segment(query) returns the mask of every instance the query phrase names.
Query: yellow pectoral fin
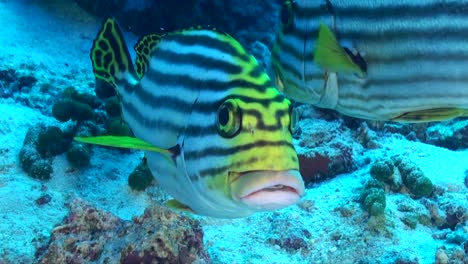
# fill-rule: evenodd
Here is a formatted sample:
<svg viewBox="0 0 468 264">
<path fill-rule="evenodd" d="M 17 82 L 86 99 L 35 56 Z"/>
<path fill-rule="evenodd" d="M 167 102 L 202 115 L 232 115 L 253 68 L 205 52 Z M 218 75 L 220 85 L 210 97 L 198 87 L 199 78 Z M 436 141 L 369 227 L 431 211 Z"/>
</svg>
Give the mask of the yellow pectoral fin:
<svg viewBox="0 0 468 264">
<path fill-rule="evenodd" d="M 314 61 L 318 64 L 323 67 L 327 70 L 331 72 L 336 72 L 357 73 L 362 79 L 365 75 L 365 73 L 353 60 L 339 43 L 335 35 L 329 27 L 323 23 L 320 23 L 319 31 L 314 56 Z"/>
<path fill-rule="evenodd" d="M 150 151 L 158 152 L 166 155 L 170 155 L 173 153 L 169 149 L 159 148 L 152 145 L 140 139 L 134 137 L 122 136 L 97 136 L 95 137 L 75 137 L 74 140 L 84 143 L 92 144 L 111 147 L 125 148 L 132 149 Z"/>
<path fill-rule="evenodd" d="M 178 210 L 195 214 L 195 213 L 191 208 L 175 199 L 171 199 L 167 201 L 165 203 L 167 207 Z"/>
<path fill-rule="evenodd" d="M 441 121 L 463 116 L 468 116 L 468 109 L 452 108 L 436 108 L 434 109 L 428 109 L 405 113 L 398 116 L 392 119 L 392 121 L 401 122 L 426 122 Z"/>
</svg>

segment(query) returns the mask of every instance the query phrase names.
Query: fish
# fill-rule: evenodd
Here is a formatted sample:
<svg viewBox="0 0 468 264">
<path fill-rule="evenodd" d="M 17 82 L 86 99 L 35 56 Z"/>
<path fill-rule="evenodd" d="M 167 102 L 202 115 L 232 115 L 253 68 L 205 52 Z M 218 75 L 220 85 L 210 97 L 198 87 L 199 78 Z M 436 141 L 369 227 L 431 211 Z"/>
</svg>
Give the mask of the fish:
<svg viewBox="0 0 468 264">
<path fill-rule="evenodd" d="M 348 116 L 369 120 L 389 121 L 411 123 L 448 120 L 454 118 L 468 116 L 468 11 L 468 1 L 424 0 L 405 0 L 399 1 L 381 0 L 371 1 L 349 0 L 326 0 L 320 1 L 298 0 L 285 0 L 283 4 L 281 15 L 281 27 L 278 31 L 272 52 L 272 67 L 274 72 L 274 80 L 278 87 L 286 96 L 295 101 L 333 110 Z"/>
<path fill-rule="evenodd" d="M 246 51 L 239 42 L 229 35 L 212 28 L 196 27 L 163 34 L 151 34 L 143 37 L 135 46 L 136 62 L 133 63 L 121 30 L 114 18 L 107 18 L 94 41 L 90 55 L 96 79 L 103 81 L 114 87 L 120 100 L 122 117 L 132 130 L 134 137 L 124 137 L 104 135 L 92 137 L 76 137 L 77 141 L 99 145 L 144 150 L 148 166 L 160 186 L 174 199 L 167 202 L 167 206 L 201 215 L 218 218 L 236 218 L 245 217 L 257 212 L 281 209 L 297 203 L 304 194 L 305 188 L 299 169 L 298 158 L 292 141 L 293 113 L 291 102 L 277 88 L 255 58 Z"/>
</svg>

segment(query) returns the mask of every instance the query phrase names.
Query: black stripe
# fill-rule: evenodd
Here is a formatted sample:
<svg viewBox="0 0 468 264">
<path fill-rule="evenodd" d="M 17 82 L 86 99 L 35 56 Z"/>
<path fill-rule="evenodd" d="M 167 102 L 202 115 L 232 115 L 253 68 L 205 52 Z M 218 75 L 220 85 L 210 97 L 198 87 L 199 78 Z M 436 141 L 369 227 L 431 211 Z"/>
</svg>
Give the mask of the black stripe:
<svg viewBox="0 0 468 264">
<path fill-rule="evenodd" d="M 417 102 L 419 100 L 432 99 L 436 98 L 445 99 L 458 99 L 463 98 L 468 96 L 468 92 L 462 93 L 464 92 L 456 93 L 458 94 L 449 93 L 441 95 L 435 94 L 428 94 L 420 93 L 417 97 L 408 95 L 398 95 L 394 94 L 386 95 L 362 95 L 356 92 L 349 92 L 340 94 L 340 98 L 344 101 L 349 99 L 358 100 L 364 102 L 381 101 L 383 105 L 386 101 L 390 102 L 395 101 L 403 101 L 401 102 L 413 101 Z M 409 86 L 408 89 L 412 89 Z"/>
<path fill-rule="evenodd" d="M 370 79 L 365 82 L 361 87 L 366 89 L 372 86 L 377 86 L 382 88 L 382 90 L 385 86 L 396 85 L 407 85 L 410 90 L 412 85 L 419 83 L 438 83 L 442 82 L 447 83 L 448 86 L 450 83 L 457 84 L 464 83 L 468 83 L 468 75 L 466 75 L 456 78 L 452 76 L 423 75 L 418 75 L 414 76 L 400 76 L 400 78 L 388 78 Z M 450 90 L 450 85 L 446 88 Z"/>
<path fill-rule="evenodd" d="M 209 80 L 204 80 L 184 75 L 162 73 L 156 70 L 149 70 L 145 76 L 146 77 L 153 82 L 158 85 L 163 85 L 172 86 L 177 85 L 182 87 L 185 89 L 193 91 L 209 90 L 210 91 L 227 91 L 230 89 L 239 87 L 249 89 L 254 89 L 262 92 L 266 90 L 267 86 L 264 84 L 259 85 L 249 82 L 245 80 L 237 79 L 223 81 Z"/>
<path fill-rule="evenodd" d="M 173 131 L 175 134 L 182 130 L 185 126 L 185 124 L 180 124 L 174 123 L 168 120 L 155 119 L 151 119 L 141 113 L 131 104 L 124 100 L 122 100 L 122 105 L 123 109 L 137 121 L 142 126 L 148 129 L 155 129 L 155 135 L 163 129 L 169 131 Z"/>
<path fill-rule="evenodd" d="M 229 147 L 225 148 L 221 147 L 208 147 L 202 150 L 198 151 L 194 151 L 184 152 L 184 156 L 186 160 L 195 160 L 208 157 L 223 156 L 227 156 L 232 155 L 236 153 L 244 151 L 248 151 L 254 148 L 271 147 L 288 147 L 294 149 L 294 146 L 289 142 L 284 140 L 275 142 L 269 141 L 260 140 L 253 143 L 250 143 L 233 147 Z"/>
<path fill-rule="evenodd" d="M 285 63 L 281 60 L 275 60 L 274 62 L 274 66 L 275 64 L 281 67 L 277 68 L 280 72 L 278 72 L 282 78 L 287 78 L 286 74 L 284 73 L 289 73 L 293 77 L 299 80 L 302 80 L 302 73 L 300 69 L 294 68 L 294 66 L 289 64 L 290 63 Z M 302 58 L 299 60 L 302 61 Z M 283 82 L 285 81 L 284 79 Z"/>
<path fill-rule="evenodd" d="M 288 53 L 292 55 L 294 57 L 300 60 L 302 60 L 303 56 L 303 45 L 299 46 L 300 47 L 295 46 L 296 41 L 295 43 L 288 41 L 290 39 L 288 39 L 283 36 L 280 36 L 276 38 L 276 44 L 279 47 L 278 52 L 283 53 Z M 304 42 L 306 37 L 305 38 L 306 34 L 310 34 L 310 36 L 318 36 L 316 29 L 314 32 L 310 33 L 304 31 L 300 31 L 299 29 L 294 32 L 300 32 L 300 36 L 296 36 L 298 40 L 302 40 L 302 42 Z M 273 50 L 273 55 L 275 52 L 275 50 Z"/>
<path fill-rule="evenodd" d="M 204 177 L 208 177 L 230 171 L 230 169 L 247 165 L 251 163 L 259 161 L 258 160 L 257 156 L 248 160 L 233 163 L 233 164 L 224 165 L 224 166 L 210 168 L 202 170 L 198 172 L 199 176 L 195 174 L 190 175 L 190 179 L 195 181 L 199 179 L 199 177 L 204 178 Z"/>
<path fill-rule="evenodd" d="M 193 54 L 177 53 L 177 51 L 163 50 L 157 50 L 156 54 L 151 55 L 158 61 L 163 61 L 170 65 L 171 64 L 175 64 L 191 66 L 195 68 L 199 68 L 203 70 L 216 70 L 225 72 L 229 74 L 238 74 L 242 72 L 242 68 L 238 65 L 233 64 L 228 62 L 226 59 L 222 60 L 217 60 L 207 56 L 209 56 L 209 54 L 206 56 L 198 54 Z"/>
<path fill-rule="evenodd" d="M 347 19 L 369 19 L 381 21 L 384 19 L 393 19 L 406 18 L 417 19 L 426 18 L 430 19 L 440 15 L 444 15 L 464 17 L 468 16 L 468 3 L 461 1 L 439 1 L 428 4 L 418 5 L 399 4 L 381 5 L 353 6 L 334 6 L 335 13 L 338 18 L 343 17 Z M 312 19 L 312 15 L 306 16 Z M 387 3 L 398 3 L 397 1 Z M 315 8 L 310 10 L 315 12 Z M 303 11 L 306 15 L 308 11 Z"/>
<path fill-rule="evenodd" d="M 464 63 L 468 62 L 468 50 L 460 52 L 450 50 L 444 51 L 439 50 L 435 53 L 428 50 L 427 52 L 415 51 L 408 50 L 403 54 L 394 54 L 390 55 L 384 54 L 377 54 L 367 55 L 368 59 L 364 58 L 369 65 L 378 64 L 392 64 L 413 63 L 436 62 L 442 62 L 446 65 L 450 65 L 451 62 L 464 62 Z"/>
<path fill-rule="evenodd" d="M 394 28 L 386 30 L 383 32 L 375 32 L 375 28 L 370 27 L 366 29 L 363 28 L 359 29 L 350 29 L 345 31 L 341 31 L 337 34 L 339 39 L 352 39 L 355 41 L 359 41 L 366 42 L 370 41 L 378 43 L 396 43 L 400 41 L 417 40 L 422 42 L 435 40 L 444 41 L 453 41 L 466 42 L 468 38 L 468 26 L 465 28 L 440 28 L 434 29 L 432 28 L 428 29 L 408 28 Z"/>
<path fill-rule="evenodd" d="M 183 45 L 198 45 L 203 46 L 221 51 L 221 52 L 231 54 L 236 57 L 244 61 L 248 62 L 250 58 L 244 49 L 242 53 L 238 53 L 237 49 L 232 46 L 231 43 L 207 36 L 199 35 L 188 35 L 183 33 L 179 34 L 171 34 L 167 35 L 166 39 L 169 40 L 174 41 Z M 233 42 L 237 40 L 231 39 Z M 218 32 L 217 34 L 223 34 Z"/>
</svg>

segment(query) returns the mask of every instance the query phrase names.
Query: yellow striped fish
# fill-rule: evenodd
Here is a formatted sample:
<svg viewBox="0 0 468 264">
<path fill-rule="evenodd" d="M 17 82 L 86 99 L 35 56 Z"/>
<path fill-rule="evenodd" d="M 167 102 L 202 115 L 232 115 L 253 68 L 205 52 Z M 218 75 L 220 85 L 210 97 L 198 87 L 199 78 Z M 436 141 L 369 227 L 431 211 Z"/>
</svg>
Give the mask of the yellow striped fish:
<svg viewBox="0 0 468 264">
<path fill-rule="evenodd" d="M 137 55 L 136 69 L 133 65 L 121 32 L 114 19 L 108 18 L 95 40 L 91 52 L 94 73 L 96 77 L 114 86 L 121 99 L 123 118 L 129 125 L 137 138 L 100 137 L 79 139 L 85 142 L 113 146 L 127 147 L 146 150 L 147 163 L 158 182 L 175 200 L 168 205 L 189 209 L 197 214 L 223 218 L 243 217 L 255 212 L 279 209 L 296 203 L 304 193 L 304 184 L 298 169 L 298 158 L 292 143 L 291 126 L 292 104 L 280 93 L 255 59 L 232 37 L 214 30 L 192 29 L 175 32 L 161 36 L 153 35 L 144 36 L 135 47 Z"/>
<path fill-rule="evenodd" d="M 285 95 L 297 101 L 335 110 L 349 116 L 374 120 L 388 120 L 404 122 L 414 122 L 437 121 L 468 115 L 468 1 L 428 0 L 404 0 L 400 1 L 380 0 L 371 1 L 351 0 L 324 0 L 320 1 L 304 0 L 285 0 L 282 12 L 282 28 L 277 36 L 272 55 L 273 67 L 276 73 L 276 82 Z"/>
</svg>

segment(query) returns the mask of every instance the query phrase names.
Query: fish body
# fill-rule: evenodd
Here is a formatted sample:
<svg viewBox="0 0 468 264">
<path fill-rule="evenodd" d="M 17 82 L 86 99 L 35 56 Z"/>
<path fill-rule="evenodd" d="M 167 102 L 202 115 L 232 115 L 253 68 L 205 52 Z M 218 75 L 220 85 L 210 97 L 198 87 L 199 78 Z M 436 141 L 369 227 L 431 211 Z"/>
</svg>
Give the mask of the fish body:
<svg viewBox="0 0 468 264">
<path fill-rule="evenodd" d="M 297 101 L 335 110 L 349 116 L 373 120 L 412 122 L 435 121 L 448 119 L 459 116 L 468 116 L 468 18 L 468 1 L 426 0 L 407 0 L 399 1 L 381 0 L 371 1 L 349 0 L 335 0 L 319 1 L 301 0 L 291 1 L 285 0 L 282 13 L 282 28 L 277 36 L 272 55 L 273 67 L 276 73 L 276 80 L 285 95 Z"/>
<path fill-rule="evenodd" d="M 172 203 L 189 209 L 198 214 L 223 218 L 243 217 L 258 211 L 274 210 L 296 203 L 304 192 L 304 184 L 299 172 L 297 155 L 292 143 L 291 128 L 292 104 L 275 87 L 267 75 L 252 56 L 248 54 L 240 44 L 227 34 L 205 29 L 191 29 L 170 33 L 163 36 L 153 35 L 144 36 L 136 46 L 137 59 L 135 70 L 120 30 L 114 19 L 108 18 L 94 42 L 91 54 L 95 76 L 115 87 L 121 101 L 123 119 L 128 123 L 137 139 L 124 139 L 126 146 L 140 144 L 136 141 L 147 142 L 136 148 L 145 149 L 148 165 L 157 182 L 178 201 Z"/>
</svg>

